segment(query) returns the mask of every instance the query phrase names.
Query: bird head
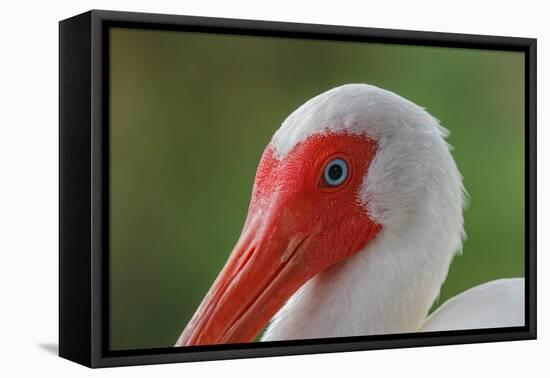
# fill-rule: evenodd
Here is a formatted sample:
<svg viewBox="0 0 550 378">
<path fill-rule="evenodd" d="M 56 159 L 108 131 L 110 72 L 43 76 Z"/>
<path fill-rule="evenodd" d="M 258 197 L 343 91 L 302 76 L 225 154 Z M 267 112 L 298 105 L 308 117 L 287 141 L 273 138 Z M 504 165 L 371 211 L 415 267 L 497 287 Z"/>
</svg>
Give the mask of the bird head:
<svg viewBox="0 0 550 378">
<path fill-rule="evenodd" d="M 395 234 L 417 220 L 430 185 L 448 191 L 444 197 L 432 198 L 431 202 L 445 200 L 449 202 L 435 213 L 430 231 L 437 231 L 437 222 L 452 223 L 451 228 L 458 232 L 450 236 L 454 251 L 460 247 L 462 223 L 462 182 L 444 139 L 445 131 L 435 119 L 418 106 L 388 91 L 364 84 L 351 84 L 332 89 L 306 102 L 287 118 L 265 149 L 257 170 L 247 217 L 241 235 L 227 262 L 177 342 L 178 346 L 250 342 L 294 293 L 309 280 L 328 268 L 358 253 L 368 253 L 369 244 L 386 233 Z"/>
</svg>

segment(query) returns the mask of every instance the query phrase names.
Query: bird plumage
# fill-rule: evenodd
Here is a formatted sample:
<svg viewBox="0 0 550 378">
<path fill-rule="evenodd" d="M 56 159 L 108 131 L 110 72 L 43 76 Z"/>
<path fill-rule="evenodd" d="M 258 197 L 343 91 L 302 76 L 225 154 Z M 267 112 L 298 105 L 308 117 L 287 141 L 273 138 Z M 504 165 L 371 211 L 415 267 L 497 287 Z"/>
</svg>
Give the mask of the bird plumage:
<svg viewBox="0 0 550 378">
<path fill-rule="evenodd" d="M 508 279 L 499 279 L 482 284 L 469 289 L 448 300 L 426 319 L 420 330 L 424 332 L 508 327 L 520 327 L 525 325 L 525 307 L 524 296 L 525 290 L 523 278 L 510 278 Z"/>
</svg>

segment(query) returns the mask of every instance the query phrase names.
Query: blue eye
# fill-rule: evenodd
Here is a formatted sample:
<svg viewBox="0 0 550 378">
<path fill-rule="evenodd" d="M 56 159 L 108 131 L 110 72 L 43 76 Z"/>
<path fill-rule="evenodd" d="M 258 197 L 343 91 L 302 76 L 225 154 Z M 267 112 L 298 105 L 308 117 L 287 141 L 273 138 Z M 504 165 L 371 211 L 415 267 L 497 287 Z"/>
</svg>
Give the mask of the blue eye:
<svg viewBox="0 0 550 378">
<path fill-rule="evenodd" d="M 348 174 L 348 170 L 347 163 L 343 160 L 338 158 L 333 160 L 328 163 L 324 170 L 324 174 L 323 175 L 325 183 L 329 186 L 335 187 L 341 184 L 346 180 Z"/>
</svg>

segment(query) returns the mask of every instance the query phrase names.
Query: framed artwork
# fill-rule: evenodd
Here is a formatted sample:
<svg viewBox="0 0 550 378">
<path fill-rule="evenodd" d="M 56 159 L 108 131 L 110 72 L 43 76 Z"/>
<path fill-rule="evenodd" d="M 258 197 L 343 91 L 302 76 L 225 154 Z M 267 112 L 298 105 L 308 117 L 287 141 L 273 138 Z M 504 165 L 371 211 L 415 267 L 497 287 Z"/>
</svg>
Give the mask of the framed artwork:
<svg viewBox="0 0 550 378">
<path fill-rule="evenodd" d="M 91 367 L 98 367 L 528 339 L 536 338 L 536 142 L 536 39 L 224 19 L 94 10 L 60 22 L 60 356 Z"/>
</svg>

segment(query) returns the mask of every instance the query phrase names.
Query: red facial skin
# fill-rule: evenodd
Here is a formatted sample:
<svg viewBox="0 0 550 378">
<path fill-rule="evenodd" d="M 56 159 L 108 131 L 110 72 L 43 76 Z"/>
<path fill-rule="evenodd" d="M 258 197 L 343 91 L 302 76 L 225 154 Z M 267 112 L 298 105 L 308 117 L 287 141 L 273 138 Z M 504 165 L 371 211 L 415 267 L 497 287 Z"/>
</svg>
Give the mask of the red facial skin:
<svg viewBox="0 0 550 378">
<path fill-rule="evenodd" d="M 360 187 L 377 148 L 377 144 L 367 137 L 354 135 L 328 133 L 312 136 L 295 146 L 290 153 L 280 161 L 276 159 L 270 145 L 265 150 L 258 168 L 247 218 L 241 235 L 228 260 L 193 317 L 181 335 L 176 346 L 204 345 L 251 342 L 288 299 L 307 281 L 328 267 L 360 251 L 380 231 L 381 226 L 373 221 L 357 198 Z M 337 187 L 328 186 L 323 177 L 324 169 L 329 162 L 337 158 L 345 160 L 348 167 L 347 179 Z"/>
</svg>

